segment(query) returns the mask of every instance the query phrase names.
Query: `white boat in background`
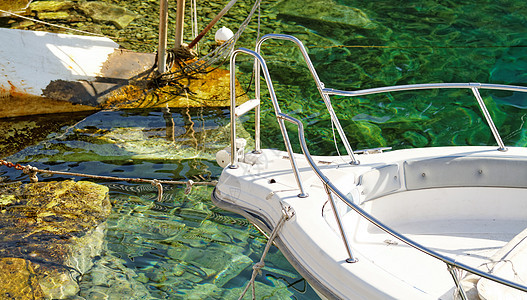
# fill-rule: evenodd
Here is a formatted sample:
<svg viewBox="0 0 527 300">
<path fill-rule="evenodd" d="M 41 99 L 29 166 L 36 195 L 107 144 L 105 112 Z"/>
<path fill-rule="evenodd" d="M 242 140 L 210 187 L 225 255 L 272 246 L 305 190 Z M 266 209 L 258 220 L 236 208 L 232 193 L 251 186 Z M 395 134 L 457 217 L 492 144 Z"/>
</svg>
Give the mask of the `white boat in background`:
<svg viewBox="0 0 527 300">
<path fill-rule="evenodd" d="M 152 68 L 155 58 L 155 53 L 138 53 L 121 49 L 117 43 L 106 37 L 73 35 L 34 31 L 0 28 L 0 84 L 0 95 L 21 97 L 26 96 L 40 97 L 96 107 L 105 101 L 112 91 L 127 84 L 136 77 Z"/>
<path fill-rule="evenodd" d="M 386 87 L 356 91 L 345 91 L 326 88 L 320 81 L 301 42 L 292 36 L 273 34 L 260 38 L 255 51 L 242 48 L 234 51 L 231 57 L 231 81 L 234 82 L 237 54 L 248 54 L 255 58 L 257 79 L 263 73 L 287 151 L 260 149 L 260 81 L 256 80 L 256 98 L 238 107 L 234 105 L 235 93 L 231 88 L 231 147 L 218 154 L 218 163 L 225 167 L 212 196 L 213 202 L 219 207 L 241 214 L 267 234 L 279 230 L 274 242 L 290 262 L 323 298 L 334 299 L 513 299 L 527 298 L 527 148 L 504 145 L 479 93 L 480 88 L 527 92 L 525 87 L 476 83 L 424 84 Z M 385 152 L 381 149 L 371 149 L 354 154 L 333 110 L 329 95 L 354 96 L 408 90 L 445 88 L 471 89 L 499 146 L 465 146 L 409 149 Z M 260 53 L 261 44 L 270 39 L 290 40 L 299 47 L 313 76 L 333 122 L 348 153 L 347 162 L 340 156 L 311 156 L 305 140 L 302 121 L 281 112 L 265 62 Z M 255 150 L 246 152 L 244 142 L 236 137 L 235 118 L 255 108 Z M 296 125 L 303 154 L 293 153 L 284 122 Z M 283 227 L 276 229 L 284 218 Z"/>
</svg>

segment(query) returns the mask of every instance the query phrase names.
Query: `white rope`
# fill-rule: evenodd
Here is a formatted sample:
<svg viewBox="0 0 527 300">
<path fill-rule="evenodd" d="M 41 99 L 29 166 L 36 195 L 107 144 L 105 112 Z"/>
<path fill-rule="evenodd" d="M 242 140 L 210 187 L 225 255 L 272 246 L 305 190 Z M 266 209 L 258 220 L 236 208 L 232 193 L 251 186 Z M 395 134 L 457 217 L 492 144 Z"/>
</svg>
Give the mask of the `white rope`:
<svg viewBox="0 0 527 300">
<path fill-rule="evenodd" d="M 72 28 L 60 25 L 50 23 L 32 18 L 23 16 L 18 14 L 7 11 L 0 9 L 0 12 L 5 13 L 24 19 L 43 24 L 64 29 L 73 31 L 87 34 L 95 36 L 105 37 L 109 38 L 110 37 L 104 35 L 90 32 Z"/>
<path fill-rule="evenodd" d="M 265 266 L 264 260 L 274 240 L 281 228 L 285 221 L 289 220 L 293 215 L 292 209 L 289 206 L 287 209 L 283 208 L 282 211 L 282 215 L 278 223 L 274 229 L 269 237 L 266 245 L 261 257 L 260 261 L 253 266 L 253 270 L 251 278 L 244 290 L 238 299 L 240 300 L 244 297 L 248 290 L 251 285 L 252 289 L 252 299 L 255 300 L 255 280 L 257 275 L 260 274 L 260 270 Z"/>
<path fill-rule="evenodd" d="M 344 162 L 346 162 L 346 161 L 341 154 L 338 148 L 338 144 L 337 143 L 333 119 L 331 119 L 331 123 L 333 138 L 335 148 L 340 159 Z"/>
</svg>

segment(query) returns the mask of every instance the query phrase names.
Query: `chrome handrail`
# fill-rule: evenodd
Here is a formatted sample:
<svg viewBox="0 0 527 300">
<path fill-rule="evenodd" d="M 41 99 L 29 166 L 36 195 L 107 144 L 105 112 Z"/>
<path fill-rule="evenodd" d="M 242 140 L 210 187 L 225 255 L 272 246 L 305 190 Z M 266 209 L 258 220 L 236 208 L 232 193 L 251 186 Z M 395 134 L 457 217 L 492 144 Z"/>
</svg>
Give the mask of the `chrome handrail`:
<svg viewBox="0 0 527 300">
<path fill-rule="evenodd" d="M 499 147 L 498 151 L 507 151 L 507 150 L 482 98 L 479 92 L 479 89 L 486 89 L 499 90 L 512 91 L 527 92 L 527 87 L 516 86 L 496 84 L 466 83 L 433 83 L 431 84 L 418 84 L 408 85 L 392 86 L 368 89 L 356 91 L 346 91 L 327 88 L 323 89 L 323 93 L 329 95 L 352 96 L 359 96 L 390 92 L 429 89 L 446 89 L 444 88 L 470 89 L 475 97 L 482 112 Z"/>
<path fill-rule="evenodd" d="M 281 118 L 297 125 L 300 144 L 301 144 L 301 148 L 309 164 L 315 173 L 323 183 L 325 187 L 333 193 L 358 214 L 377 227 L 395 238 L 412 247 L 443 262 L 448 266 L 452 266 L 466 271 L 482 277 L 522 291 L 527 292 L 527 286 L 516 283 L 511 281 L 474 268 L 445 256 L 420 244 L 390 228 L 379 220 L 365 211 L 354 203 L 335 186 L 323 173 L 318 167 L 312 158 L 305 141 L 304 130 L 302 122 L 297 119 L 281 113 L 280 118 Z M 461 289 L 460 284 L 456 280 L 456 286 Z"/>
<path fill-rule="evenodd" d="M 359 164 L 358 160 L 355 158 L 354 153 L 351 147 L 344 131 L 335 113 L 328 94 L 324 92 L 325 86 L 320 80 L 316 71 L 302 42 L 295 37 L 289 35 L 279 34 L 266 34 L 257 42 L 255 50 L 260 55 L 262 44 L 267 40 L 274 39 L 287 40 L 295 43 L 300 50 L 303 56 L 305 62 L 314 80 L 318 90 L 329 112 L 331 120 L 335 126 L 350 158 L 352 164 Z M 259 83 L 259 77 L 256 78 L 255 84 L 258 83 L 255 87 L 258 91 Z M 255 75 L 258 76 L 259 65 L 258 67 L 257 65 Z"/>
<path fill-rule="evenodd" d="M 240 48 L 233 51 L 230 60 L 230 74 L 231 118 L 231 161 L 230 168 L 237 168 L 236 129 L 236 117 L 235 113 L 236 105 L 235 77 L 236 69 L 235 65 L 236 57 L 239 53 L 245 53 L 253 56 L 262 70 L 266 82 L 276 115 L 282 114 L 281 112 L 268 69 L 264 59 L 257 52 L 244 48 Z M 300 191 L 299 197 L 303 198 L 308 196 L 304 189 L 300 176 L 288 134 L 283 120 L 277 118 L 288 154 L 289 154 L 290 162 L 295 175 L 295 178 L 299 187 Z M 254 75 L 259 79 L 259 73 Z"/>
<path fill-rule="evenodd" d="M 527 92 L 527 88 L 518 86 L 471 83 L 444 83 L 405 85 L 369 89 L 358 91 L 347 91 L 325 88 L 318 78 L 301 42 L 297 39 L 291 36 L 271 34 L 263 37 L 258 43 L 255 51 L 242 48 L 234 51 L 231 56 L 231 149 L 235 149 L 236 132 L 235 127 L 235 67 L 235 58 L 239 52 L 253 56 L 255 61 L 255 70 L 256 82 L 259 82 L 260 69 L 263 73 L 274 109 L 277 120 L 278 120 L 295 177 L 302 195 L 306 195 L 302 185 L 300 176 L 284 122 L 285 121 L 296 125 L 298 129 L 298 137 L 302 151 L 310 167 L 322 182 L 330 200 L 333 200 L 332 194 L 336 195 L 343 202 L 362 217 L 383 231 L 411 247 L 445 263 L 462 298 L 467 298 L 453 269 L 458 268 L 479 276 L 522 291 L 527 292 L 527 286 L 519 284 L 472 267 L 452 259 L 424 246 L 392 229 L 365 211 L 346 196 L 326 177 L 313 160 L 306 143 L 303 123 L 297 119 L 281 112 L 265 61 L 259 53 L 261 44 L 265 40 L 274 38 L 293 41 L 300 47 L 302 51 L 326 105 L 330 111 L 332 120 L 340 127 L 338 120 L 332 110 L 328 95 L 356 96 L 396 91 L 444 88 L 471 88 L 488 122 L 501 150 L 506 150 L 478 91 L 480 89 L 490 89 Z M 349 242 L 337 211 L 332 201 L 333 208 L 344 244 L 349 255 L 348 262 L 355 262 L 358 260 L 353 255 Z M 231 150 L 231 168 L 236 168 L 236 150 Z M 257 100 L 260 101 L 260 83 L 256 87 Z M 343 141 L 347 142 L 344 132 L 339 132 Z M 254 118 L 260 117 L 258 112 Z M 260 109 L 258 104 L 255 108 Z M 259 151 L 259 142 L 257 147 Z"/>
</svg>

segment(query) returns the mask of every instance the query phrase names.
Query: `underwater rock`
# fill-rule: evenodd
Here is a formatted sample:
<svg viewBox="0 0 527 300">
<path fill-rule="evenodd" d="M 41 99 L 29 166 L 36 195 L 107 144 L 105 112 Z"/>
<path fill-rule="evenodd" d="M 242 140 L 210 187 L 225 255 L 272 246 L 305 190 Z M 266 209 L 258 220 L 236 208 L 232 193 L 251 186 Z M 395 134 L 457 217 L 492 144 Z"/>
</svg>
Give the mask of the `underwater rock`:
<svg viewBox="0 0 527 300">
<path fill-rule="evenodd" d="M 124 265 L 125 261 L 111 255 L 106 255 L 96 261 L 94 267 L 84 274 L 83 279 L 80 284 L 81 288 L 80 296 L 89 299 L 152 299 L 152 298 L 146 287 L 137 280 L 138 275 L 132 270 Z"/>
<path fill-rule="evenodd" d="M 39 299 L 44 298 L 44 294 L 38 282 L 38 277 L 33 265 L 30 261 L 20 258 L 0 258 L 0 282 L 3 282 L 0 286 L 0 298 L 5 299 Z"/>
<path fill-rule="evenodd" d="M 219 247 L 215 244 L 211 244 L 209 247 L 201 249 L 200 248 L 182 247 L 172 248 L 168 250 L 167 254 L 171 257 L 179 261 L 184 261 L 202 270 L 214 270 L 215 272 L 211 274 L 205 273 L 206 274 L 202 277 L 214 275 L 213 282 L 215 286 L 220 287 L 224 286 L 229 281 L 240 274 L 244 270 L 254 262 L 249 257 L 243 254 L 244 248 L 239 246 L 233 245 Z"/>
<path fill-rule="evenodd" d="M 73 2 L 69 1 L 38 1 L 31 3 L 29 6 L 29 10 L 39 12 L 55 12 L 63 10 L 67 10 L 73 7 Z M 40 18 L 40 13 L 39 16 Z"/>
<path fill-rule="evenodd" d="M 258 281 L 255 281 L 255 299 L 289 299 L 293 296 L 292 292 L 288 290 L 288 287 L 285 283 L 278 279 L 269 276 L 265 279 L 271 282 L 271 288 L 270 286 Z M 230 289 L 223 295 L 225 299 L 238 299 L 243 291 L 244 287 L 240 288 Z M 242 299 L 254 299 L 250 290 L 249 290 Z"/>
<path fill-rule="evenodd" d="M 197 285 L 192 289 L 184 289 L 178 290 L 179 294 L 185 295 L 185 299 L 193 299 L 197 300 L 204 299 L 224 299 L 221 294 L 225 291 L 213 284 L 207 283 L 203 284 Z M 226 298 L 229 299 L 236 299 L 234 298 Z"/>
<path fill-rule="evenodd" d="M 349 125 L 344 128 L 345 132 L 353 132 L 353 140 L 358 141 L 358 149 L 365 148 L 378 147 L 382 147 L 387 145 L 386 141 L 383 137 L 381 128 L 377 125 L 369 122 L 363 121 L 358 121 Z"/>
<path fill-rule="evenodd" d="M 293 16 L 294 17 L 307 18 L 311 19 L 316 15 L 316 20 L 320 20 L 343 24 L 356 27 L 368 29 L 375 29 L 379 26 L 371 20 L 364 12 L 359 9 L 345 5 L 340 5 L 333 1 L 323 0 L 301 1 L 289 1 L 282 1 L 277 7 L 281 14 Z"/>
<path fill-rule="evenodd" d="M 91 1 L 87 2 L 80 3 L 79 8 L 88 16 L 94 20 L 100 22 L 106 22 L 114 24 L 118 29 L 122 29 L 129 25 L 132 21 L 139 17 L 138 15 L 120 6 L 98 1 Z"/>
<path fill-rule="evenodd" d="M 21 274 L 28 273 L 38 282 L 39 287 L 46 298 L 62 299 L 75 295 L 79 290 L 77 278 L 91 268 L 93 264 L 92 259 L 101 253 L 105 227 L 103 223 L 110 213 L 111 206 L 108 197 L 108 188 L 91 182 L 75 182 L 70 180 L 61 182 L 44 182 L 23 184 L 15 183 L 0 185 L 0 223 L 3 233 L 0 239 L 0 257 L 11 257 L 20 259 L 16 265 L 20 267 Z M 0 268 L 0 272 L 12 272 L 5 268 Z M 0 277 L 10 275 L 2 273 Z M 32 281 L 24 281 L 30 285 Z"/>
<path fill-rule="evenodd" d="M 247 255 L 240 254 L 236 256 L 233 255 L 232 260 L 226 265 L 224 269 L 219 272 L 215 277 L 213 281 L 214 284 L 220 287 L 222 287 L 228 282 L 232 279 L 236 277 L 243 271 L 250 266 L 253 262 Z"/>
</svg>

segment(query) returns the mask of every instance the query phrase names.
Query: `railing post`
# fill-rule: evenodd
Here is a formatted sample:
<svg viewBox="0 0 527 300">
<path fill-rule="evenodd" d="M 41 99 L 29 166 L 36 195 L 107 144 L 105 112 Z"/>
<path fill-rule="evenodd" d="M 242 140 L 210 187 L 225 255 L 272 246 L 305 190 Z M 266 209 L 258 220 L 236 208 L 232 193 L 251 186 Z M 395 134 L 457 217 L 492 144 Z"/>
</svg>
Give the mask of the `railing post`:
<svg viewBox="0 0 527 300">
<path fill-rule="evenodd" d="M 230 129 L 231 135 L 231 162 L 229 168 L 233 169 L 237 168 L 237 160 L 236 137 L 236 117 L 235 113 L 236 103 L 236 90 L 235 92 L 236 68 L 235 61 L 238 51 L 236 50 L 231 54 L 230 61 L 230 113 L 231 131 Z"/>
<path fill-rule="evenodd" d="M 468 299 L 466 294 L 462 287 L 459 279 L 456 273 L 455 272 L 455 268 L 453 265 L 447 264 L 448 271 L 449 271 L 453 279 L 458 290 L 458 292 L 461 297 L 461 299 L 465 300 Z"/>
<path fill-rule="evenodd" d="M 254 153 L 261 153 L 261 136 L 260 138 L 261 133 L 260 129 L 261 123 L 261 116 L 260 118 L 261 111 L 261 107 L 262 106 L 258 105 L 255 110 L 255 148 Z M 255 57 L 254 62 L 254 67 L 255 93 L 255 97 L 259 102 L 261 99 L 261 90 L 260 77 L 260 67 L 259 62 Z"/>
<path fill-rule="evenodd" d="M 346 260 L 347 263 L 353 263 L 358 262 L 358 259 L 354 257 L 353 253 L 352 253 L 348 238 L 343 226 L 340 216 L 337 210 L 336 204 L 331 192 L 331 191 L 327 185 L 328 184 L 324 184 L 324 187 L 331 205 L 339 230 L 341 234 L 341 237 L 344 243 L 346 250 L 348 254 L 348 258 Z"/>
<path fill-rule="evenodd" d="M 328 95 L 325 91 L 325 86 L 320 80 L 316 71 L 302 42 L 296 38 L 292 36 L 281 34 L 267 34 L 258 41 L 255 49 L 258 54 L 260 53 L 261 46 L 265 40 L 270 39 L 275 39 L 288 40 L 293 42 L 297 45 L 301 52 L 304 58 L 304 60 L 314 80 L 318 90 L 327 108 L 330 115 L 331 120 L 335 126 L 350 158 L 352 164 L 357 165 L 361 163 L 355 158 L 354 153 L 345 134 L 337 117 L 332 106 L 331 101 Z"/>
<path fill-rule="evenodd" d="M 298 197 L 303 198 L 310 196 L 305 191 L 300 177 L 300 173 L 298 169 L 291 144 L 280 108 L 268 70 L 264 60 L 258 53 L 244 48 L 240 48 L 232 52 L 230 60 L 230 80 L 231 114 L 231 163 L 230 168 L 237 168 L 236 161 L 237 163 L 237 158 L 235 144 L 236 136 L 235 121 L 235 111 L 236 105 L 235 101 L 236 97 L 235 88 L 235 60 L 238 53 L 245 53 L 254 57 L 262 71 L 266 82 L 277 120 L 279 124 L 284 141 L 285 146 L 289 156 L 289 160 L 296 180 L 300 190 Z"/>
<path fill-rule="evenodd" d="M 491 130 L 493 135 L 499 146 L 498 150 L 501 151 L 507 151 L 507 149 L 504 144 L 494 123 L 479 92 L 479 91 L 478 87 L 472 87 L 471 89 L 473 93 L 476 98 L 482 112 Z"/>
</svg>

